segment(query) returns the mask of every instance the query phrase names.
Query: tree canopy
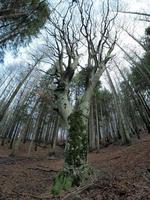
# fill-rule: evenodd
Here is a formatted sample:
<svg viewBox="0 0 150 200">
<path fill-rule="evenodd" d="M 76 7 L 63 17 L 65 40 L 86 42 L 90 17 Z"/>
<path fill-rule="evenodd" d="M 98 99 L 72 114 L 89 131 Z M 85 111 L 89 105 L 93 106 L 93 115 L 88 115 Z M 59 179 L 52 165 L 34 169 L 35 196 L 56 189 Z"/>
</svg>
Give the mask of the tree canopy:
<svg viewBox="0 0 150 200">
<path fill-rule="evenodd" d="M 36 36 L 39 32 L 46 22 L 47 18 L 49 17 L 50 11 L 48 5 L 46 1 L 36 0 L 2 0 L 1 2 L 0 15 L 0 37 L 1 53 L 3 52 L 6 47 L 11 47 L 15 48 L 19 45 L 28 43 L 31 39 L 32 36 Z"/>
</svg>

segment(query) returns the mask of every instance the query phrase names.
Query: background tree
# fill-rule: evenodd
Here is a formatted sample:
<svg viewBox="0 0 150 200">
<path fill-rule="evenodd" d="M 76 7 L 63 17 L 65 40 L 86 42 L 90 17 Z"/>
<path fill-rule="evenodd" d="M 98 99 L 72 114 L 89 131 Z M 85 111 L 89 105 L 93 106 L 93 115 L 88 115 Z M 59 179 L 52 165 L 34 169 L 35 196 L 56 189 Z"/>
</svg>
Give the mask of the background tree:
<svg viewBox="0 0 150 200">
<path fill-rule="evenodd" d="M 0 49 L 2 54 L 5 48 L 8 47 L 12 48 L 13 50 L 19 45 L 29 43 L 29 40 L 30 42 L 32 36 L 37 36 L 37 35 L 46 22 L 49 16 L 50 12 L 48 5 L 46 1 L 34 0 L 2 0 L 0 4 L 1 5 L 0 10 L 0 43 L 1 47 Z"/>
</svg>

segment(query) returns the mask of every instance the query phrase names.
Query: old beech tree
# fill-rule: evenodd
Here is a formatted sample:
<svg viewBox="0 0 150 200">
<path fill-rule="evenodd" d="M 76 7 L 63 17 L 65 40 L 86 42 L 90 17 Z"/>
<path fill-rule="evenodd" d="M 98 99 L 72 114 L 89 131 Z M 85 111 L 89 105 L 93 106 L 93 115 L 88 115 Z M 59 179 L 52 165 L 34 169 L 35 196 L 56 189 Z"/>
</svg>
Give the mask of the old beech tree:
<svg viewBox="0 0 150 200">
<path fill-rule="evenodd" d="M 114 21 L 118 12 L 110 12 L 109 0 L 102 4 L 95 4 L 93 0 L 89 1 L 84 0 L 76 2 L 61 4 L 57 7 L 56 12 L 53 12 L 50 17 L 46 29 L 47 30 L 46 45 L 47 50 L 45 50 L 48 55 L 50 54 L 49 58 L 53 61 L 51 70 L 55 79 L 55 84 L 56 86 L 54 91 L 55 101 L 55 110 L 59 113 L 68 132 L 68 137 L 65 149 L 65 161 L 63 169 L 56 179 L 53 188 L 53 193 L 56 194 L 62 189 L 64 189 L 73 185 L 78 185 L 88 177 L 89 169 L 87 162 L 87 148 L 88 144 L 87 133 L 88 121 L 90 110 L 90 102 L 95 88 L 110 59 L 116 42 L 117 36 L 114 26 Z M 86 72 L 86 84 L 84 92 L 77 100 L 72 107 L 70 103 L 69 96 L 69 87 L 75 73 L 83 67 Z M 117 4 L 116 9 L 117 11 Z"/>
</svg>

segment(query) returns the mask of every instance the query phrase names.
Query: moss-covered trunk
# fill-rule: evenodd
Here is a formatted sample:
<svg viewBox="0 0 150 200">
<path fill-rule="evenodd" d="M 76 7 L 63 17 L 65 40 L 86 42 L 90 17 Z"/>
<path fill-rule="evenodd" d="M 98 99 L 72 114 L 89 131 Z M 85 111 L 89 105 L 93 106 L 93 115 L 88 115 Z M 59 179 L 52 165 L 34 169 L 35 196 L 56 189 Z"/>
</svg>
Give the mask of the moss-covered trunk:
<svg viewBox="0 0 150 200">
<path fill-rule="evenodd" d="M 84 177 L 85 170 L 87 167 L 87 142 L 88 144 L 87 135 L 87 121 L 84 116 L 82 110 L 76 110 L 70 115 L 69 120 L 70 127 L 69 130 L 69 137 L 66 145 L 65 152 L 65 162 L 64 169 L 73 179 L 73 184 L 77 185 L 81 182 L 83 181 Z"/>
<path fill-rule="evenodd" d="M 68 120 L 69 122 L 69 135 L 65 149 L 65 161 L 63 170 L 61 171 L 55 181 L 52 191 L 54 195 L 58 195 L 61 190 L 64 189 L 68 189 L 72 186 L 76 185 L 78 186 L 88 178 L 90 171 L 87 162 L 87 147 L 88 143 L 87 134 L 87 119 L 83 114 L 82 110 L 78 109 L 74 111 L 73 111 Z"/>
<path fill-rule="evenodd" d="M 89 173 L 90 175 L 91 171 L 88 165 L 87 160 L 88 137 L 87 131 L 88 127 L 88 121 L 90 110 L 90 104 L 94 89 L 95 88 L 101 74 L 102 74 L 102 70 L 98 69 L 96 73 L 93 71 L 91 75 L 91 80 L 85 92 L 82 97 L 83 98 L 78 99 L 78 100 L 75 107 L 72 112 L 71 112 L 67 118 L 69 135 L 65 149 L 65 161 L 64 166 L 62 170 L 56 178 L 52 189 L 52 193 L 55 195 L 59 195 L 60 191 L 63 189 L 67 189 L 72 186 L 77 185 L 77 186 L 89 178 Z M 66 102 L 65 107 L 66 108 L 62 110 L 62 117 L 65 109 L 65 113 L 68 109 L 70 112 L 70 108 L 69 110 Z M 61 98 L 61 104 L 58 105 L 64 105 L 63 101 L 62 100 L 65 98 Z M 65 116 L 67 116 L 66 113 Z"/>
<path fill-rule="evenodd" d="M 87 131 L 88 123 L 88 119 L 90 108 L 90 99 L 89 97 L 92 96 L 88 94 L 88 97 L 81 101 L 75 108 L 68 118 L 69 130 L 68 128 L 69 134 L 66 145 L 65 150 L 65 161 L 63 169 L 59 174 L 55 181 L 52 191 L 54 195 L 58 195 L 61 190 L 63 189 L 67 189 L 72 186 L 77 185 L 77 186 L 81 184 L 83 182 L 89 177 L 90 169 L 88 166 L 87 159 L 88 138 Z"/>
</svg>

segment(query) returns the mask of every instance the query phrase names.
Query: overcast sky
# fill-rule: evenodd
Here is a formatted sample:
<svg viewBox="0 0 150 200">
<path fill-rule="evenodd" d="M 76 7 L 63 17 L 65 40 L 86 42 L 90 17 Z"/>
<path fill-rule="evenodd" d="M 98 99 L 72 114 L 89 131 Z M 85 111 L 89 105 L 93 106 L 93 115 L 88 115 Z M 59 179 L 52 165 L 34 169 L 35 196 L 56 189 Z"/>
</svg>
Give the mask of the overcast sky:
<svg viewBox="0 0 150 200">
<path fill-rule="evenodd" d="M 138 20 L 135 19 L 140 17 L 138 16 L 139 17 L 132 15 L 126 14 L 122 14 L 120 13 L 118 17 L 120 25 L 125 25 L 125 27 L 128 27 L 132 34 L 138 38 L 139 38 L 144 35 L 145 26 L 146 28 L 149 24 L 145 22 L 142 22 Z M 132 11 L 145 12 L 150 13 L 150 0 L 120 0 L 121 9 L 128 11 Z M 29 56 L 28 53 L 26 53 L 29 49 L 33 48 L 33 49 L 41 42 L 39 39 L 35 39 L 35 41 L 34 39 L 31 45 L 30 43 L 30 48 L 21 48 L 19 52 L 19 56 L 17 58 L 12 55 L 11 52 L 7 52 L 4 59 L 4 64 L 3 66 L 4 68 L 10 65 L 12 65 L 12 63 L 18 63 L 22 62 L 22 58 L 24 60 L 31 60 L 27 57 Z M 125 33 L 122 33 L 119 42 L 120 40 L 121 45 L 126 47 L 130 46 L 131 49 L 139 48 L 139 53 L 141 50 L 137 44 Z M 99 2 L 101 0 L 96 0 L 96 2 Z M 116 52 L 120 50 L 117 49 L 116 47 Z M 116 4 L 116 0 L 111 0 L 114 1 Z M 119 56 L 119 51 L 118 53 Z"/>
</svg>

